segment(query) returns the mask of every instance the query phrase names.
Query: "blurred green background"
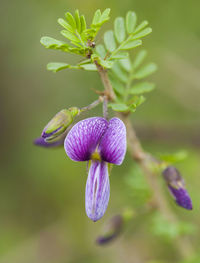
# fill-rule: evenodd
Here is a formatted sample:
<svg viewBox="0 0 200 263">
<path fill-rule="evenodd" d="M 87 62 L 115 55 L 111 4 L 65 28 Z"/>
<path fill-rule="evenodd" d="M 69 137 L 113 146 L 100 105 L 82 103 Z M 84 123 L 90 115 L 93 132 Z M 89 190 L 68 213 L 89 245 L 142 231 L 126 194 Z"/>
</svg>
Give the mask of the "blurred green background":
<svg viewBox="0 0 200 263">
<path fill-rule="evenodd" d="M 128 157 L 121 167 L 114 167 L 111 178 L 111 196 L 108 209 L 103 219 L 96 223 L 91 222 L 85 215 L 84 206 L 84 192 L 87 175 L 85 163 L 74 163 L 67 157 L 62 147 L 58 149 L 45 149 L 33 146 L 32 142 L 34 138 L 39 136 L 44 126 L 54 114 L 64 107 L 76 106 L 81 107 L 87 105 L 97 97 L 91 89 L 102 89 L 98 73 L 80 71 L 64 70 L 56 74 L 46 71 L 46 64 L 51 61 L 73 62 L 74 58 L 66 54 L 44 49 L 38 40 L 45 35 L 61 39 L 59 33 L 60 27 L 56 22 L 58 17 L 63 17 L 66 11 L 74 12 L 76 8 L 86 16 L 88 24 L 91 20 L 94 12 L 98 8 L 103 9 L 111 7 L 111 20 L 105 25 L 104 29 L 112 28 L 115 16 L 124 16 L 128 10 L 135 10 L 140 21 L 147 19 L 154 32 L 142 42 L 149 53 L 147 60 L 156 62 L 160 69 L 151 79 L 157 84 L 157 89 L 149 95 L 146 103 L 142 105 L 132 117 L 139 137 L 145 149 L 157 154 L 161 152 L 170 153 L 180 149 L 186 149 L 189 154 L 187 159 L 177 165 L 185 178 L 194 204 L 194 209 L 191 213 L 177 207 L 166 191 L 167 197 L 173 210 L 178 213 L 180 218 L 197 225 L 197 232 L 191 237 L 194 247 L 198 248 L 200 235 L 199 230 L 199 212 L 200 198 L 199 194 L 200 146 L 200 59 L 200 27 L 199 18 L 200 2 L 196 0 L 170 0 L 166 1 L 150 0 L 97 1 L 63 0 L 27 0 L 10 1 L 2 0 L 0 10 L 1 33 L 0 48 L 0 79 L 1 85 L 0 106 L 1 140 L 0 193 L 0 263 L 49 263 L 132 262 L 149 262 L 154 259 L 176 260 L 177 254 L 174 245 L 152 235 L 144 218 L 141 226 L 133 229 L 108 247 L 99 247 L 94 243 L 106 221 L 112 215 L 119 212 L 128 204 L 132 204 L 131 194 L 126 190 L 125 176 L 133 163 Z M 101 113 L 100 107 L 84 117 Z M 101 42 L 103 34 L 102 30 L 97 41 Z"/>
</svg>

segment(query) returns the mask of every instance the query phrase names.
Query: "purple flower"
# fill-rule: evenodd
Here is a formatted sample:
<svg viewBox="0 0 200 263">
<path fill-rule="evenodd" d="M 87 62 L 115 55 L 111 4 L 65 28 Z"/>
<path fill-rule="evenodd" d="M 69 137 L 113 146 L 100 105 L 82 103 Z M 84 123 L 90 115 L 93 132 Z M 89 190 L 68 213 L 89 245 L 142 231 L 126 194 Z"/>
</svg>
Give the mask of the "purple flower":
<svg viewBox="0 0 200 263">
<path fill-rule="evenodd" d="M 126 151 L 126 129 L 124 124 L 119 118 L 113 118 L 109 121 L 100 117 L 93 117 L 80 121 L 71 129 L 66 138 L 64 143 L 65 151 L 70 158 L 75 161 L 89 161 L 89 170 L 86 184 L 85 199 L 85 206 L 87 215 L 91 220 L 96 221 L 100 219 L 105 213 L 109 201 L 110 191 L 108 163 L 119 165 L 123 162 Z"/>
<path fill-rule="evenodd" d="M 185 187 L 185 183 L 184 180 L 177 169 L 176 168 L 172 166 L 168 166 L 163 172 L 163 176 L 168 186 L 168 188 L 170 192 L 174 198 L 176 203 L 180 206 L 188 210 L 192 210 L 192 202 L 190 197 Z"/>
</svg>

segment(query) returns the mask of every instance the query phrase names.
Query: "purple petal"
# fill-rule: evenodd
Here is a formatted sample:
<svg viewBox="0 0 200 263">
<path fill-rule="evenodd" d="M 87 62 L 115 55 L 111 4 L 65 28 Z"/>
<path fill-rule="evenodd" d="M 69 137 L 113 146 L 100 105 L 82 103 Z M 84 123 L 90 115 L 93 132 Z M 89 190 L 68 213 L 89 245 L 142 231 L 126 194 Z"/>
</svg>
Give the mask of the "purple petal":
<svg viewBox="0 0 200 263">
<path fill-rule="evenodd" d="M 45 138 L 40 137 L 36 139 L 35 138 L 34 143 L 35 145 L 44 147 L 48 148 L 51 147 L 55 147 L 63 144 L 64 142 L 64 138 L 61 139 L 57 141 L 51 142 L 47 142 L 43 139 Z"/>
<path fill-rule="evenodd" d="M 192 210 L 193 206 L 192 208 L 192 202 L 190 197 L 186 189 L 184 188 L 175 188 L 170 185 L 168 185 L 169 190 L 173 197 L 174 197 L 177 204 L 182 207 L 189 210 Z"/>
<path fill-rule="evenodd" d="M 109 200 L 110 192 L 110 188 L 108 170 L 107 163 L 103 162 L 95 161 L 91 161 L 91 165 L 90 167 L 86 185 L 85 200 L 85 205 L 86 213 L 89 218 L 95 222 L 96 221 L 100 219 L 104 214 L 107 208 Z"/>
<path fill-rule="evenodd" d="M 126 128 L 124 124 L 120 119 L 116 118 L 113 118 L 109 121 L 108 128 L 102 138 L 99 147 L 100 153 L 102 160 L 107 161 L 105 162 L 113 163 L 117 165 L 120 165 L 123 161 L 125 156 L 126 150 Z"/>
<path fill-rule="evenodd" d="M 70 131 L 67 136 L 64 143 L 65 150 L 67 154 L 72 160 L 77 161 L 84 161 L 89 160 L 91 155 L 95 150 L 102 136 L 107 128 L 108 124 L 108 123 L 104 118 L 98 117 L 92 117 L 94 118 L 89 118 L 81 121 L 76 124 Z"/>
</svg>

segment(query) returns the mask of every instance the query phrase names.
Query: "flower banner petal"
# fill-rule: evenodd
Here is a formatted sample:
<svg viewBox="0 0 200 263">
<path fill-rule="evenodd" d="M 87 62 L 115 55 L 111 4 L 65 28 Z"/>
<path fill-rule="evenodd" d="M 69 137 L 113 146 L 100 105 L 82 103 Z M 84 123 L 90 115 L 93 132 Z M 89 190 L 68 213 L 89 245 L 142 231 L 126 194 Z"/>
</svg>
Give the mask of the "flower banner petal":
<svg viewBox="0 0 200 263">
<path fill-rule="evenodd" d="M 95 117 L 91 118 L 85 119 L 79 122 L 75 125 L 73 127 L 68 134 L 65 140 L 64 144 L 65 150 L 67 154 L 72 160 L 77 161 L 85 161 L 89 160 L 91 155 L 95 150 L 102 136 L 106 130 L 108 126 L 108 122 L 103 118 L 99 117 Z"/>
<path fill-rule="evenodd" d="M 95 222 L 96 221 L 100 219 L 104 214 L 107 208 L 109 200 L 110 192 L 110 188 L 108 170 L 107 163 L 103 162 L 96 161 L 92 161 L 90 167 L 86 185 L 85 200 L 85 205 L 86 213 L 89 218 Z"/>
<path fill-rule="evenodd" d="M 125 156 L 126 150 L 126 128 L 123 122 L 118 118 L 112 118 L 109 122 L 108 127 L 100 142 L 99 149 L 102 160 L 111 163 L 118 165 L 120 165 L 123 161 Z"/>
</svg>

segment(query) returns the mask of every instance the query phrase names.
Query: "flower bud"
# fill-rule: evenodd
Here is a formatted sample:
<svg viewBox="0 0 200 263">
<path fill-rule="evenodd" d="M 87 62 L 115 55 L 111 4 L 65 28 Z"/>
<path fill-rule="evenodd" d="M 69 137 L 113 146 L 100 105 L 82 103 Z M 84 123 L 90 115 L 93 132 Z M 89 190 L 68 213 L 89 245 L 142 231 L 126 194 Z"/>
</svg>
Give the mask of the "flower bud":
<svg viewBox="0 0 200 263">
<path fill-rule="evenodd" d="M 68 109 L 64 109 L 57 113 L 46 126 L 43 131 L 42 134 L 42 138 L 44 138 L 46 142 L 51 142 L 56 138 L 65 132 L 66 130 L 73 121 L 75 116 L 79 113 L 79 109 L 75 107 Z"/>
<path fill-rule="evenodd" d="M 107 229 L 104 234 L 98 237 L 96 241 L 98 245 L 103 245 L 108 243 L 117 237 L 121 232 L 124 221 L 123 216 L 121 215 L 116 215 L 112 217 L 108 223 L 107 228 Z"/>
<path fill-rule="evenodd" d="M 176 168 L 172 166 L 168 166 L 162 173 L 165 180 L 167 184 L 169 190 L 171 194 L 174 197 L 176 204 L 186 209 L 191 210 L 192 210 L 192 202 L 190 197 L 185 187 L 185 183 L 184 180 L 177 169 Z"/>
<path fill-rule="evenodd" d="M 127 223 L 133 219 L 135 215 L 135 213 L 132 209 L 128 208 L 126 208 L 122 213 L 117 215 L 113 216 L 107 224 L 106 227 L 104 234 L 100 236 L 96 239 L 97 244 L 100 245 L 105 245 L 110 242 L 117 238 L 121 233 L 123 229 L 127 226 Z"/>
</svg>

